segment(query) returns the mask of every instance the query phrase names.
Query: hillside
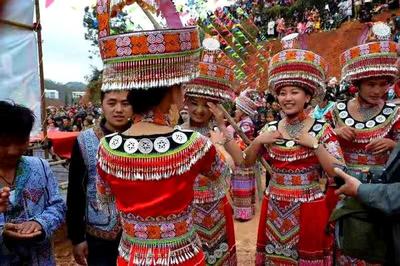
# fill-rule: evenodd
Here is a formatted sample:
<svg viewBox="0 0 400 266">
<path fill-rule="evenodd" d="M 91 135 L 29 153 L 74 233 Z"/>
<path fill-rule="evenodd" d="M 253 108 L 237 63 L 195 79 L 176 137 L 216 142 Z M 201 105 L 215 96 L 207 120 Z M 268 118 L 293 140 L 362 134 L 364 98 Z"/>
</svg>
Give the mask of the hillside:
<svg viewBox="0 0 400 266">
<path fill-rule="evenodd" d="M 60 83 L 52 81 L 53 80 L 45 80 L 45 89 L 50 90 L 57 90 L 59 93 L 59 98 L 58 100 L 48 99 L 46 100 L 46 104 L 47 106 L 52 105 L 58 105 L 56 106 L 67 104 L 71 104 L 72 100 L 72 92 L 75 91 L 85 91 L 87 85 L 83 83 L 79 82 L 69 82 L 65 84 Z"/>
<path fill-rule="evenodd" d="M 350 21 L 342 24 L 340 28 L 334 31 L 314 33 L 307 37 L 307 48 L 319 54 L 327 60 L 329 64 L 329 71 L 328 76 L 334 76 L 338 78 L 340 77 L 340 72 L 341 68 L 339 62 L 339 57 L 342 52 L 351 47 L 357 45 L 359 37 L 364 28 L 364 25 L 358 21 Z M 387 11 L 374 17 L 374 21 L 384 21 L 391 16 L 392 12 L 400 16 L 400 10 L 395 10 Z M 282 48 L 278 41 L 273 41 L 273 53 L 277 52 Z"/>
</svg>

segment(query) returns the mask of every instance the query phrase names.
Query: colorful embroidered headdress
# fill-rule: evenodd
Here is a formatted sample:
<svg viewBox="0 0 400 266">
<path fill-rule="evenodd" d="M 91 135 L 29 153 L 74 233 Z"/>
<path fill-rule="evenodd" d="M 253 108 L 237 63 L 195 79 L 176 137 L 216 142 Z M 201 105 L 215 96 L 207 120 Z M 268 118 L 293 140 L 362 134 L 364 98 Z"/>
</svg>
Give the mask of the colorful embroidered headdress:
<svg viewBox="0 0 400 266">
<path fill-rule="evenodd" d="M 259 108 L 262 108 L 263 104 L 263 101 L 260 94 L 257 90 L 251 89 L 247 89 L 243 91 L 242 91 L 235 101 L 236 107 L 238 108 L 251 117 L 254 118 L 257 116 Z"/>
<path fill-rule="evenodd" d="M 220 62 L 222 52 L 220 49 L 220 43 L 216 39 L 208 38 L 203 41 L 203 48 L 204 48 L 201 61 L 199 65 L 200 71 L 200 76 L 185 85 L 186 95 L 193 97 L 200 97 L 215 100 L 219 102 L 228 101 L 233 101 L 234 97 L 234 93 L 232 87 L 234 80 L 234 72 L 229 67 L 225 66 Z"/>
<path fill-rule="evenodd" d="M 288 35 L 287 38 L 283 38 L 283 46 L 285 49 L 273 56 L 270 61 L 269 70 L 269 79 L 268 84 L 271 91 L 275 96 L 281 88 L 285 86 L 297 86 L 309 91 L 314 97 L 319 97 L 324 94 L 326 83 L 326 75 L 328 67 L 327 63 L 322 57 L 315 53 L 307 50 L 299 49 L 294 49 L 296 42 L 297 35 Z"/>
<path fill-rule="evenodd" d="M 389 26 L 381 22 L 373 24 L 369 31 L 360 38 L 360 45 L 350 48 L 340 55 L 340 63 L 342 67 L 342 72 L 341 79 L 350 82 L 352 82 L 367 78 L 382 77 L 387 77 L 397 79 L 399 74 L 398 59 L 398 44 L 390 40 L 391 31 Z"/>
<path fill-rule="evenodd" d="M 111 13 L 115 13 L 115 7 L 114 2 L 118 2 L 118 6 L 132 3 L 136 1 L 108 0 L 97 0 L 97 10 L 99 25 L 99 44 L 100 52 L 104 65 L 102 91 L 119 90 L 144 89 L 163 86 L 169 86 L 186 82 L 198 76 L 198 66 L 201 49 L 198 32 L 196 27 L 183 27 L 178 15 L 173 5 L 172 1 L 163 1 L 172 4 L 174 11 L 166 10 L 167 5 L 161 4 L 159 9 L 166 19 L 168 27 L 167 29 L 161 29 L 138 31 L 115 35 L 110 35 L 110 25 Z"/>
</svg>

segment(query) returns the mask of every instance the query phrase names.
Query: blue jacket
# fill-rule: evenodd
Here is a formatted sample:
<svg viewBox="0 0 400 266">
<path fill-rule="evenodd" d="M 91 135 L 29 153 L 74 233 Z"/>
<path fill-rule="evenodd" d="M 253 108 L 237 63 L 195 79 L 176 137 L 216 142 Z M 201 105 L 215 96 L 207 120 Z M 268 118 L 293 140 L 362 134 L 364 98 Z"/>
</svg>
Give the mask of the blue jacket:
<svg viewBox="0 0 400 266">
<path fill-rule="evenodd" d="M 55 230 L 59 228 L 64 221 L 66 209 L 65 204 L 58 190 L 58 184 L 50 167 L 47 161 L 38 158 L 23 156 L 18 166 L 16 177 L 16 185 L 10 196 L 10 206 L 6 213 L 0 215 L 0 231 L 2 231 L 5 222 L 12 222 L 16 223 L 33 220 L 41 224 L 43 231 L 43 235 L 41 239 L 35 242 L 27 243 L 26 241 L 20 242 L 14 247 L 10 247 L 10 243 L 5 242 L 2 236 L 0 236 L 0 265 L 21 265 L 21 255 L 27 258 L 23 261 L 24 265 L 36 265 L 40 266 L 55 265 L 55 261 L 51 243 L 51 238 Z"/>
</svg>

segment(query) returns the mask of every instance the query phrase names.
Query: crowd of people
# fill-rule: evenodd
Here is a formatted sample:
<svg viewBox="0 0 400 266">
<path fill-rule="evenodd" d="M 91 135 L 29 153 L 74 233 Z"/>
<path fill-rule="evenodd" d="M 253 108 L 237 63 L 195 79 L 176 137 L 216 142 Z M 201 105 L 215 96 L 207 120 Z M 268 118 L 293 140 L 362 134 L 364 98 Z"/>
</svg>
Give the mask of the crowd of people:
<svg viewBox="0 0 400 266">
<path fill-rule="evenodd" d="M 234 220 L 245 223 L 255 217 L 257 181 L 266 169 L 266 188 L 262 195 L 254 262 L 248 263 L 258 265 L 400 265 L 399 222 L 400 205 L 399 176 L 400 107 L 387 100 L 389 90 L 399 77 L 398 44 L 390 40 L 390 27 L 382 23 L 374 24 L 364 42 L 339 53 L 342 70 L 341 80 L 351 85 L 344 91 L 335 79 L 327 77 L 328 64 L 321 56 L 309 50 L 299 49 L 295 39 L 281 51 L 271 57 L 268 72 L 269 96 L 250 88 L 234 95 L 234 74 L 222 59 L 218 41 L 212 38 L 203 40 L 204 51 L 200 54 L 199 32 L 196 27 L 177 26 L 176 20 L 167 21 L 168 28 L 112 35 L 109 28 L 110 14 L 107 8 L 111 1 L 97 1 L 100 51 L 104 64 L 101 92 L 101 111 L 90 104 L 84 107 L 49 108 L 49 115 L 52 119 L 67 118 L 96 117 L 97 123 L 84 129 L 77 138 L 72 153 L 66 204 L 62 199 L 53 173 L 46 160 L 25 155 L 35 115 L 28 108 L 0 100 L 0 124 L 8 126 L 0 128 L 0 265 L 56 265 L 50 238 L 65 220 L 76 263 L 80 265 L 181 265 L 237 265 L 239 254 L 236 249 Z M 227 102 L 234 103 L 234 118 L 230 117 L 223 105 Z M 342 100 L 336 97 L 351 87 L 357 90 Z M 58 128 L 68 131 L 70 124 L 64 123 Z M 127 46 L 142 47 L 139 52 Z M 149 47 L 143 47 L 143 40 L 147 40 Z"/>
<path fill-rule="evenodd" d="M 101 115 L 101 107 L 95 106 L 90 102 L 81 105 L 77 104 L 69 106 L 69 105 L 59 107 L 53 106 L 49 106 L 47 109 L 47 131 L 53 131 L 76 132 L 88 129 L 94 126 L 95 122 L 98 120 Z"/>
<path fill-rule="evenodd" d="M 395 8 L 399 6 L 398 1 L 383 1 L 361 0 L 354 1 L 350 0 L 335 0 L 327 1 L 323 7 L 319 9 L 315 7 L 304 9 L 306 10 L 296 9 L 287 14 L 283 11 L 271 14 L 268 10 L 273 8 L 282 7 L 290 7 L 296 2 L 291 0 L 276 1 L 274 0 L 260 0 L 256 1 L 237 1 L 233 4 L 216 11 L 212 14 L 220 18 L 225 14 L 229 13 L 232 17 L 233 23 L 239 23 L 244 20 L 249 18 L 259 27 L 262 36 L 269 38 L 281 38 L 286 35 L 296 32 L 302 34 L 308 34 L 313 32 L 326 31 L 337 29 L 343 22 L 352 19 L 359 20 L 364 23 L 372 21 L 372 16 L 379 13 L 384 10 Z M 400 26 L 398 25 L 397 32 Z"/>
</svg>

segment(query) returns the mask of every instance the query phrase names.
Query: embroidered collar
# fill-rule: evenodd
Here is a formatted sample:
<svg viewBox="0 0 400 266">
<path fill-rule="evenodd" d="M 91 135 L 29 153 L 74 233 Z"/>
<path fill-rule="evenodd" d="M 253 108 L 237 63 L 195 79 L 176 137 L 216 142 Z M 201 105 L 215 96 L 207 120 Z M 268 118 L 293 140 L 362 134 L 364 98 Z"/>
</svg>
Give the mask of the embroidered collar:
<svg viewBox="0 0 400 266">
<path fill-rule="evenodd" d="M 132 180 L 158 180 L 168 178 L 174 175 L 180 175 L 190 170 L 192 166 L 206 154 L 212 146 L 211 142 L 205 137 L 196 132 L 177 129 L 169 134 L 134 137 L 122 135 L 117 133 L 109 135 L 102 139 L 99 150 L 99 165 L 105 172 L 113 175 L 118 178 Z"/>
</svg>

